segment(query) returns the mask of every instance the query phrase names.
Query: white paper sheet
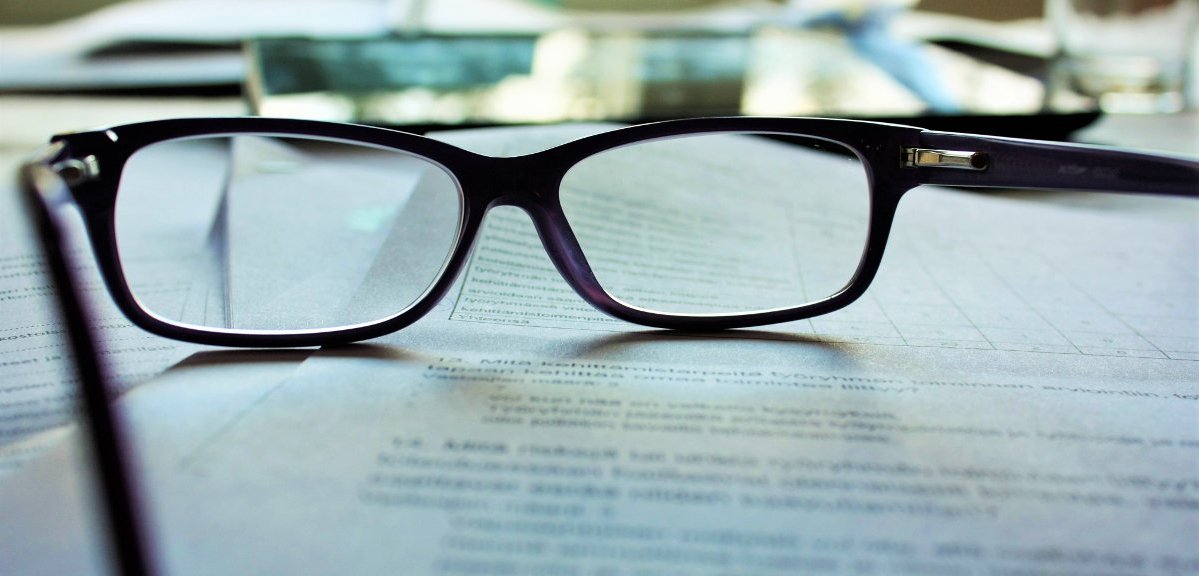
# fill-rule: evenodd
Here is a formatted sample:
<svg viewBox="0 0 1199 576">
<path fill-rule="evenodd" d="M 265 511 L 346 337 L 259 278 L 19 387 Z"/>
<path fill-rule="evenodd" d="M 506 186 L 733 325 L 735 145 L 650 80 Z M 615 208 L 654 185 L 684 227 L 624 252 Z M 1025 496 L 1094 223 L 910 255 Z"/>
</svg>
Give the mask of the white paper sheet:
<svg viewBox="0 0 1199 576">
<path fill-rule="evenodd" d="M 73 398 L 77 395 L 72 369 L 64 356 L 66 351 L 63 328 L 58 321 L 50 278 L 43 272 L 40 251 L 35 242 L 15 185 L 11 182 L 0 188 L 0 372 L 0 483 L 27 461 L 55 443 L 56 434 L 41 434 L 70 422 L 74 415 Z M 97 329 L 104 342 L 104 362 L 125 388 L 153 376 L 198 348 L 154 336 L 132 326 L 115 307 L 105 289 L 86 245 L 77 243 L 71 245 L 80 257 L 76 259 L 87 266 L 80 274 L 86 298 L 97 315 Z M 15 172 L 16 159 L 7 155 L 1 164 Z M 80 227 L 73 228 L 78 239 Z"/>
<path fill-rule="evenodd" d="M 75 424 L 61 426 L 41 434 L 40 442 L 54 449 L 45 450 L 0 487 L 5 503 L 4 521 L 0 523 L 0 558 L 7 574 L 67 574 L 110 573 L 104 533 L 108 530 L 94 477 L 89 474 L 91 463 L 90 446 L 83 444 Z M 243 352 L 226 351 L 201 353 L 178 364 L 155 379 L 150 393 L 170 396 L 169 402 L 157 402 L 143 416 L 152 422 L 170 421 L 169 428 L 157 431 L 163 442 L 189 451 L 241 417 L 247 406 L 253 406 L 290 374 L 307 357 L 308 351 Z M 136 387 L 121 402 L 138 403 L 142 392 Z"/>
<path fill-rule="evenodd" d="M 236 419 L 167 437 L 158 432 L 203 395 L 193 389 L 142 387 L 124 406 L 137 423 L 165 561 L 179 573 L 633 574 L 1198 574 L 1199 423 L 1199 295 L 1194 267 L 1199 251 L 1199 208 L 1185 201 L 1112 197 L 1069 205 L 1078 195 L 975 193 L 928 188 L 903 200 L 880 276 L 867 296 L 844 311 L 788 325 L 702 336 L 657 332 L 597 318 L 541 265 L 525 265 L 522 281 L 542 295 L 535 315 L 525 299 L 482 293 L 479 259 L 501 239 L 538 249 L 529 224 L 518 211 L 496 212 L 453 296 L 421 322 L 371 345 L 321 352 L 269 393 L 239 399 Z M 55 518 L 36 518 L 19 539 L 24 567 L 48 566 L 85 547 L 86 535 L 64 535 Z M 12 488 L 0 493 L 0 516 L 22 508 Z M 494 145 L 490 134 L 452 137 L 476 149 Z M 547 321 L 545 314 L 571 314 L 571 323 Z M 21 486 L 37 485 L 38 475 L 20 476 Z"/>
<path fill-rule="evenodd" d="M 616 353 L 574 357 L 514 355 L 511 343 L 490 355 L 439 356 L 412 352 L 373 359 L 321 358 L 311 361 L 291 380 L 179 470 L 155 476 L 165 493 L 160 511 L 170 563 L 181 572 L 408 573 L 534 574 L 549 570 L 626 573 L 964 573 L 1005 572 L 1167 574 L 1194 564 L 1196 431 L 1194 403 L 1168 382 L 1123 382 L 947 373 L 926 381 L 901 368 L 828 372 L 803 366 L 815 356 L 809 343 L 699 342 L 659 347 L 649 340 Z M 673 357 L 649 362 L 622 360 L 649 349 Z M 733 350 L 762 361 L 701 364 L 703 358 L 729 360 Z"/>
</svg>

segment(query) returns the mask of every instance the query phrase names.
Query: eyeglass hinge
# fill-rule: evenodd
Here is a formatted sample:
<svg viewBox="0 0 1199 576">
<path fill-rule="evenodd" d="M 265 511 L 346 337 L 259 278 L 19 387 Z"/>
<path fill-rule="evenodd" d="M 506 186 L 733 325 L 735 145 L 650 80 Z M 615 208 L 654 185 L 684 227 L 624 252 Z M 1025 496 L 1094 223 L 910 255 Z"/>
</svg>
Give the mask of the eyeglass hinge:
<svg viewBox="0 0 1199 576">
<path fill-rule="evenodd" d="M 989 155 L 983 152 L 961 151 L 914 148 L 904 148 L 904 167 L 925 167 L 973 170 L 985 170 L 989 167 L 990 161 Z"/>
<path fill-rule="evenodd" d="M 51 168 L 63 181 L 68 186 L 74 186 L 99 177 L 100 173 L 98 161 L 94 155 L 89 155 L 81 159 L 70 158 L 54 163 Z"/>
</svg>

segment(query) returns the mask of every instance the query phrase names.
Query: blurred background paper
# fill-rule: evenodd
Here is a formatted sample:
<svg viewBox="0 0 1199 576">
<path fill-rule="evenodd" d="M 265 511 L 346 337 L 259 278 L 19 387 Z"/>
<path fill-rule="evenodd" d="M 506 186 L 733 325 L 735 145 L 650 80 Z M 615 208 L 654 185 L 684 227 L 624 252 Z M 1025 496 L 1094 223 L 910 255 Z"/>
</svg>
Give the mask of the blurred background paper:
<svg viewBox="0 0 1199 576">
<path fill-rule="evenodd" d="M 144 90 L 236 94 L 246 90 L 254 113 L 394 125 L 504 124 L 572 120 L 634 121 L 697 115 L 826 115 L 892 119 L 925 115 L 1028 114 L 1041 113 L 1045 100 L 1039 69 L 1052 51 L 1049 29 L 1037 18 L 998 23 L 934 13 L 915 0 L 770 0 L 655 2 L 568 0 L 329 0 L 232 2 L 228 0 L 145 0 L 122 3 L 49 26 L 0 28 L 0 92 Z M 1011 71 L 1003 59 L 989 63 L 955 49 L 962 46 L 983 46 L 991 53 L 1012 54 L 1024 69 Z M 496 55 L 526 52 L 523 65 L 496 78 Z M 1052 113 L 1078 113 L 1087 103 L 1058 100 Z M 453 94 L 436 81 L 456 74 Z M 935 45 L 949 41 L 954 51 Z"/>
<path fill-rule="evenodd" d="M 0 90 L 95 89 L 228 85 L 240 83 L 245 71 L 238 47 L 245 38 L 276 36 L 378 36 L 388 31 L 387 3 L 374 0 L 256 0 L 251 2 L 231 0 L 138 0 L 114 5 L 83 16 L 47 26 L 7 29 L 0 33 Z"/>
<path fill-rule="evenodd" d="M 117 4 L 77 18 L 39 28 L 6 31 L 1 38 L 5 63 L 0 72 L 0 87 L 7 89 L 53 89 L 196 85 L 239 82 L 245 73 L 236 49 L 242 40 L 276 37 L 333 38 L 377 38 L 396 33 L 533 33 L 568 27 L 620 29 L 675 29 L 744 31 L 764 21 L 786 20 L 794 22 L 846 9 L 860 11 L 878 5 L 904 4 L 906 0 L 838 1 L 821 0 L 784 6 L 770 1 L 621 3 L 502 0 L 457 0 L 430 2 L 423 0 L 326 0 L 237 2 L 229 0 L 143 0 Z"/>
<path fill-rule="evenodd" d="M 897 39 L 862 40 L 870 47 L 858 48 L 837 28 L 765 27 L 747 35 L 707 31 L 590 31 L 570 28 L 537 35 L 477 35 L 312 41 L 305 39 L 263 39 L 250 44 L 249 55 L 252 68 L 248 82 L 249 97 L 258 114 L 389 125 L 432 125 L 539 123 L 562 121 L 640 121 L 689 116 L 720 115 L 832 116 L 901 118 L 929 114 L 1034 114 L 1041 110 L 1044 91 L 1038 80 L 943 49 L 923 46 L 916 52 L 934 73 L 915 74 L 899 61 L 891 72 L 870 59 L 873 52 L 891 53 L 890 42 L 915 50 L 914 45 Z"/>
</svg>

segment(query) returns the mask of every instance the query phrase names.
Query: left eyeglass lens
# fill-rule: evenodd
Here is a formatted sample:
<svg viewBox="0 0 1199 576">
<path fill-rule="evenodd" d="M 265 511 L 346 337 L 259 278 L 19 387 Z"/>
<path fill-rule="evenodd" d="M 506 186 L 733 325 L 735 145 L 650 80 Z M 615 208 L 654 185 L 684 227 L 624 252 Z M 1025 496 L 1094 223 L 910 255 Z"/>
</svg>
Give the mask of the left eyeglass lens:
<svg viewBox="0 0 1199 576">
<path fill-rule="evenodd" d="M 126 280 L 139 304 L 151 314 L 180 325 L 239 330 L 321 330 L 376 322 L 400 314 L 415 304 L 441 274 L 458 234 L 462 197 L 456 180 L 433 161 L 404 152 L 339 141 L 274 135 L 224 135 L 159 142 L 136 152 L 125 165 L 118 190 L 115 219 L 117 246 Z"/>
</svg>

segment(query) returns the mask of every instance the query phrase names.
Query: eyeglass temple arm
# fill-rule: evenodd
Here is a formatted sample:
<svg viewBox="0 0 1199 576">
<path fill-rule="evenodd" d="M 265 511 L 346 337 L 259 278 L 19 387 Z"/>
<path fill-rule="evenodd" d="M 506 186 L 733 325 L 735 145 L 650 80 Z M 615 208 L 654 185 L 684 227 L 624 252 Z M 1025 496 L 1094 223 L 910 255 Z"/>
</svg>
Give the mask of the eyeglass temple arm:
<svg viewBox="0 0 1199 576">
<path fill-rule="evenodd" d="M 905 164 L 919 170 L 920 183 L 974 187 L 1026 188 L 1156 194 L 1199 198 L 1199 161 L 1178 157 L 1083 145 L 928 131 L 920 135 L 920 147 L 906 150 Z M 937 152 L 952 152 L 939 162 Z"/>
<path fill-rule="evenodd" d="M 51 277 L 62 321 L 66 326 L 81 396 L 83 417 L 98 470 L 114 559 L 121 575 L 144 575 L 154 573 L 148 553 L 148 543 L 139 511 L 137 493 L 127 452 L 122 449 L 125 436 L 121 421 L 110 407 L 105 367 L 98 360 L 96 340 L 93 331 L 93 318 L 78 291 L 74 270 L 64 249 L 63 227 L 57 212 L 67 204 L 69 192 L 51 164 L 62 152 L 62 145 L 54 145 L 20 168 L 19 178 L 22 196 L 34 224 L 48 272 Z"/>
</svg>

